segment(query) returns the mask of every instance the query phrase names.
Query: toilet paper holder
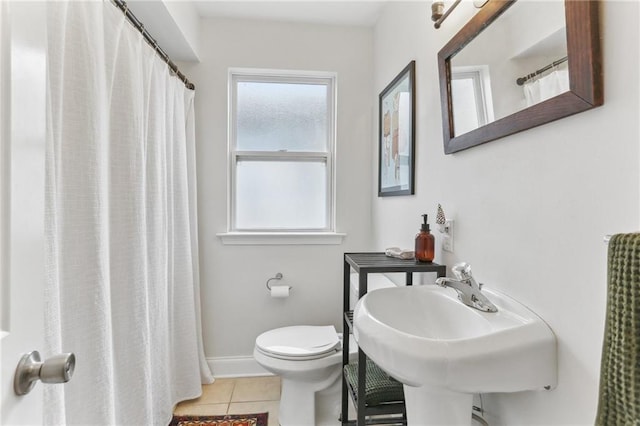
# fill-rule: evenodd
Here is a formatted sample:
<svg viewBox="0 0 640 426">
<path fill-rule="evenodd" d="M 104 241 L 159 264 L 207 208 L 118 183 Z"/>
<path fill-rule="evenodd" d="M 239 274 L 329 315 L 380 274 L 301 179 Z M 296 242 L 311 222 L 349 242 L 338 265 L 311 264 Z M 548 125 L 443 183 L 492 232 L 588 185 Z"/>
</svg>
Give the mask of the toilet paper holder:
<svg viewBox="0 0 640 426">
<path fill-rule="evenodd" d="M 274 276 L 275 277 L 269 278 L 266 282 L 266 288 L 267 288 L 269 292 L 271 292 L 271 288 L 270 283 L 272 280 L 280 280 L 283 278 L 283 274 L 279 272 Z M 291 289 L 292 291 L 292 286 L 288 286 L 290 291 Z"/>
</svg>

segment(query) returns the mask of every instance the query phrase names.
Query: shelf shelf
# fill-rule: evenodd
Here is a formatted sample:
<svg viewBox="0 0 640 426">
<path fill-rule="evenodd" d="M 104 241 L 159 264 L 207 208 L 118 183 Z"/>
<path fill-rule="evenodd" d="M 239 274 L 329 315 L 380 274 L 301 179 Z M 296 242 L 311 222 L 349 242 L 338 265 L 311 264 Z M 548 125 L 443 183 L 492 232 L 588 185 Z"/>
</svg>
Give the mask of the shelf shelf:
<svg viewBox="0 0 640 426">
<path fill-rule="evenodd" d="M 342 408 L 341 419 L 342 425 L 354 425 L 359 426 L 380 424 L 393 425 L 406 425 L 406 412 L 401 383 L 389 378 L 380 368 L 367 358 L 365 353 L 359 348 L 357 363 L 349 363 L 349 340 L 346 335 L 353 332 L 353 312 L 350 308 L 350 273 L 352 268 L 359 274 L 358 293 L 359 297 L 365 296 L 368 289 L 368 273 L 406 272 L 406 285 L 412 285 L 414 273 L 436 273 L 438 277 L 446 276 L 446 266 L 431 262 L 426 263 L 389 257 L 379 252 L 368 252 L 366 253 L 344 253 L 343 330 L 345 334 L 343 346 Z M 357 410 L 357 418 L 355 422 L 348 419 L 348 400 L 350 396 Z"/>
<path fill-rule="evenodd" d="M 390 257 L 380 252 L 373 252 L 371 253 L 349 253 L 345 254 L 345 261 L 358 273 L 371 273 L 402 272 L 412 273 L 421 272 L 433 272 L 446 275 L 446 266 L 431 262 L 420 262 L 413 259 L 406 260 Z"/>
<path fill-rule="evenodd" d="M 348 311 L 344 313 L 344 318 L 345 322 L 348 326 L 349 332 L 352 333 L 353 331 L 353 311 Z"/>
</svg>

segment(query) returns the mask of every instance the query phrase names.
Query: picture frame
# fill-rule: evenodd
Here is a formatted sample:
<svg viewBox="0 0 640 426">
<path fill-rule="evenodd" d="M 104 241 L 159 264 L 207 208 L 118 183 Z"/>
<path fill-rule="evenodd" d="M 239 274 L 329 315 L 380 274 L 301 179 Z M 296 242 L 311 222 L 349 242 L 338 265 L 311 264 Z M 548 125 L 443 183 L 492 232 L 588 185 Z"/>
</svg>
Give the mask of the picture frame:
<svg viewBox="0 0 640 426">
<path fill-rule="evenodd" d="M 379 95 L 379 128 L 378 137 L 379 141 L 378 172 L 378 197 L 390 196 L 414 195 L 415 170 L 415 59 L 407 65 Z"/>
</svg>

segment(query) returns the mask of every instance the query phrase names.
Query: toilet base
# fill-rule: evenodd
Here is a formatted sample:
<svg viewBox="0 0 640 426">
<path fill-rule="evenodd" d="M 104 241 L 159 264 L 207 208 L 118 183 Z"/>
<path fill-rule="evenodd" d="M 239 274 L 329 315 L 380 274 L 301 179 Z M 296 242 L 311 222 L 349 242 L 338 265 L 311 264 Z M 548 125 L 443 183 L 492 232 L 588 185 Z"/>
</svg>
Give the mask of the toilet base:
<svg viewBox="0 0 640 426">
<path fill-rule="evenodd" d="M 322 382 L 306 382 L 282 378 L 282 389 L 279 413 L 279 422 L 281 426 L 314 426 L 322 424 L 338 424 L 338 420 L 340 408 L 340 392 L 341 388 L 340 373 L 340 368 L 336 368 L 334 372 Z M 333 416 L 335 423 L 330 420 Z"/>
<path fill-rule="evenodd" d="M 341 388 L 342 384 L 340 378 L 330 388 L 316 393 L 316 412 L 315 416 L 316 420 L 316 426 L 341 426 L 340 418 L 341 414 Z M 349 419 L 355 419 L 357 414 L 350 398 L 348 398 Z"/>
<path fill-rule="evenodd" d="M 306 360 L 295 360 L 278 358 L 262 352 L 256 345 L 254 349 L 254 359 L 265 369 L 281 377 L 282 382 L 279 412 L 279 422 L 281 426 L 337 426 L 341 424 L 339 420 L 341 410 L 342 370 L 342 353 L 339 349 L 329 355 Z M 357 346 L 353 336 L 349 336 L 350 342 L 350 359 L 355 360 L 357 356 Z"/>
</svg>

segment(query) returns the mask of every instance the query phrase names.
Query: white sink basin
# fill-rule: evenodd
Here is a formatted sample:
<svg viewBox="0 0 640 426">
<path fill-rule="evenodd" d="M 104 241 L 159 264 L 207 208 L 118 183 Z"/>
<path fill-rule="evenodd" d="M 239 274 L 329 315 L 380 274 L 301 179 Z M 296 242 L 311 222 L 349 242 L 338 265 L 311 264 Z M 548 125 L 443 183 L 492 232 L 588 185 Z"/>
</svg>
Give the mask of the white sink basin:
<svg viewBox="0 0 640 426">
<path fill-rule="evenodd" d="M 483 288 L 482 292 L 498 307 L 498 313 L 485 313 L 465 305 L 459 301 L 455 290 L 431 285 L 381 289 L 369 293 L 359 300 L 354 312 L 354 334 L 360 348 L 385 371 L 405 385 L 409 424 L 458 424 L 466 415 L 470 424 L 473 393 L 512 392 L 555 387 L 557 380 L 556 337 L 546 323 L 526 307 L 503 294 Z M 464 410 L 468 403 L 468 410 L 454 418 L 442 413 L 440 417 L 429 420 L 424 417 L 433 415 L 422 411 L 443 411 L 448 402 L 452 402 L 458 397 L 458 403 L 449 404 L 452 410 Z M 427 409 L 422 398 L 432 399 L 435 406 Z M 409 404 L 421 404 L 422 408 L 413 407 Z"/>
</svg>

